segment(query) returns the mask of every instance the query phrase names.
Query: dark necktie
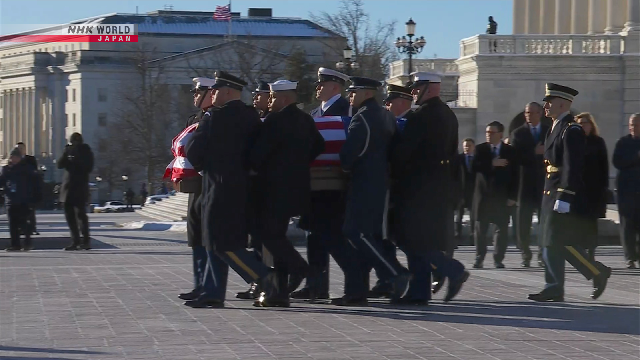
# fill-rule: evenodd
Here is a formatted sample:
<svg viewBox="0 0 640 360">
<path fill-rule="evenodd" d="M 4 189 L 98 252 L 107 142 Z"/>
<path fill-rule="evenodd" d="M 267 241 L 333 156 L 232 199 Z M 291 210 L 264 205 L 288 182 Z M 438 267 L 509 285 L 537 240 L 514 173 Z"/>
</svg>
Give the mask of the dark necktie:
<svg viewBox="0 0 640 360">
<path fill-rule="evenodd" d="M 537 127 L 532 127 L 532 134 L 535 142 L 538 143 L 539 141 L 539 135 Z"/>
<path fill-rule="evenodd" d="M 471 171 L 471 167 L 472 157 L 471 155 L 467 155 L 466 157 L 467 163 L 466 162 L 467 168 L 467 169 L 470 173 Z"/>
<path fill-rule="evenodd" d="M 498 155 L 498 150 L 497 146 L 493 146 L 493 151 L 492 149 L 493 154 L 493 158 L 494 158 L 498 157 L 499 153 Z"/>
</svg>

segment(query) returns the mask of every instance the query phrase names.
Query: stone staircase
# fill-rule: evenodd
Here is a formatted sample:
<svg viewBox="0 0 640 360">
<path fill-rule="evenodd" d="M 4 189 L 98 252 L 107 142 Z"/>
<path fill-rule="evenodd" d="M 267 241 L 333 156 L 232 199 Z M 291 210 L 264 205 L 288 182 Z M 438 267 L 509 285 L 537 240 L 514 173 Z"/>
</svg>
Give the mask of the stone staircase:
<svg viewBox="0 0 640 360">
<path fill-rule="evenodd" d="M 157 202 L 154 204 L 146 205 L 135 212 L 139 214 L 160 221 L 184 221 L 187 219 L 188 207 L 188 194 L 184 193 L 176 193 L 176 194 Z"/>
</svg>

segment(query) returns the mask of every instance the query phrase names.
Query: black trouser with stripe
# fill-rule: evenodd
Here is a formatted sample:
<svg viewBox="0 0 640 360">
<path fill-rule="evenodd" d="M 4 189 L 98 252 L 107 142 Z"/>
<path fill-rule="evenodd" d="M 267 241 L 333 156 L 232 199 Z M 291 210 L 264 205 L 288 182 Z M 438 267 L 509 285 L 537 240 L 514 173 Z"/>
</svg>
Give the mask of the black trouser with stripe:
<svg viewBox="0 0 640 360">
<path fill-rule="evenodd" d="M 544 292 L 553 295 L 564 296 L 565 268 L 565 259 L 588 280 L 600 275 L 606 267 L 601 262 L 590 260 L 588 255 L 584 248 L 577 246 L 551 246 L 543 248 L 543 258 L 546 264 L 545 271 L 545 287 Z"/>
</svg>

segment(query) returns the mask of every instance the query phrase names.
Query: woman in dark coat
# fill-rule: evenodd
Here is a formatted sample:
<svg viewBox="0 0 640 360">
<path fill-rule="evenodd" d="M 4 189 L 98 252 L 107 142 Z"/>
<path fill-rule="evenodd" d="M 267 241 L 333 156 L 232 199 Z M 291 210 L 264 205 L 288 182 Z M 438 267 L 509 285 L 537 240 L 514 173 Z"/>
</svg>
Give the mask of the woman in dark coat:
<svg viewBox="0 0 640 360">
<path fill-rule="evenodd" d="M 595 255 L 595 249 L 597 245 L 598 229 L 597 223 L 599 218 L 606 218 L 606 212 L 609 178 L 609 166 L 607 150 L 605 142 L 603 138 L 599 136 L 599 130 L 594 118 L 590 113 L 585 112 L 577 115 L 575 119 L 584 129 L 586 136 L 586 143 L 584 177 L 585 191 L 590 211 L 589 216 L 585 224 L 589 238 L 586 247 L 592 260 Z"/>
</svg>

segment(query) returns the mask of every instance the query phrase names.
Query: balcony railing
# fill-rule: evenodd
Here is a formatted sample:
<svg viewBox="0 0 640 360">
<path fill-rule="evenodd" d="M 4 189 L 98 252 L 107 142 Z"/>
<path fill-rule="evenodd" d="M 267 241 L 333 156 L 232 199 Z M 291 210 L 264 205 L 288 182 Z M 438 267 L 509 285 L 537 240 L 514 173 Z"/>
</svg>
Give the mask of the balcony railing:
<svg viewBox="0 0 640 360">
<path fill-rule="evenodd" d="M 477 95 L 476 91 L 470 90 L 458 90 L 457 95 L 457 99 L 452 101 L 448 101 L 447 103 L 449 107 L 464 108 L 477 108 Z"/>
<path fill-rule="evenodd" d="M 614 55 L 622 53 L 624 37 L 617 34 L 603 35 L 491 35 L 482 34 L 461 40 L 460 45 L 460 53 L 461 57 L 480 54 L 505 55 L 519 54 L 526 55 Z"/>
<path fill-rule="evenodd" d="M 458 67 L 454 59 L 413 59 L 413 71 L 435 71 L 443 73 L 445 75 L 457 75 L 458 71 Z M 408 60 L 404 59 L 404 60 L 395 61 L 389 65 L 389 77 L 395 77 L 408 74 Z"/>
</svg>

